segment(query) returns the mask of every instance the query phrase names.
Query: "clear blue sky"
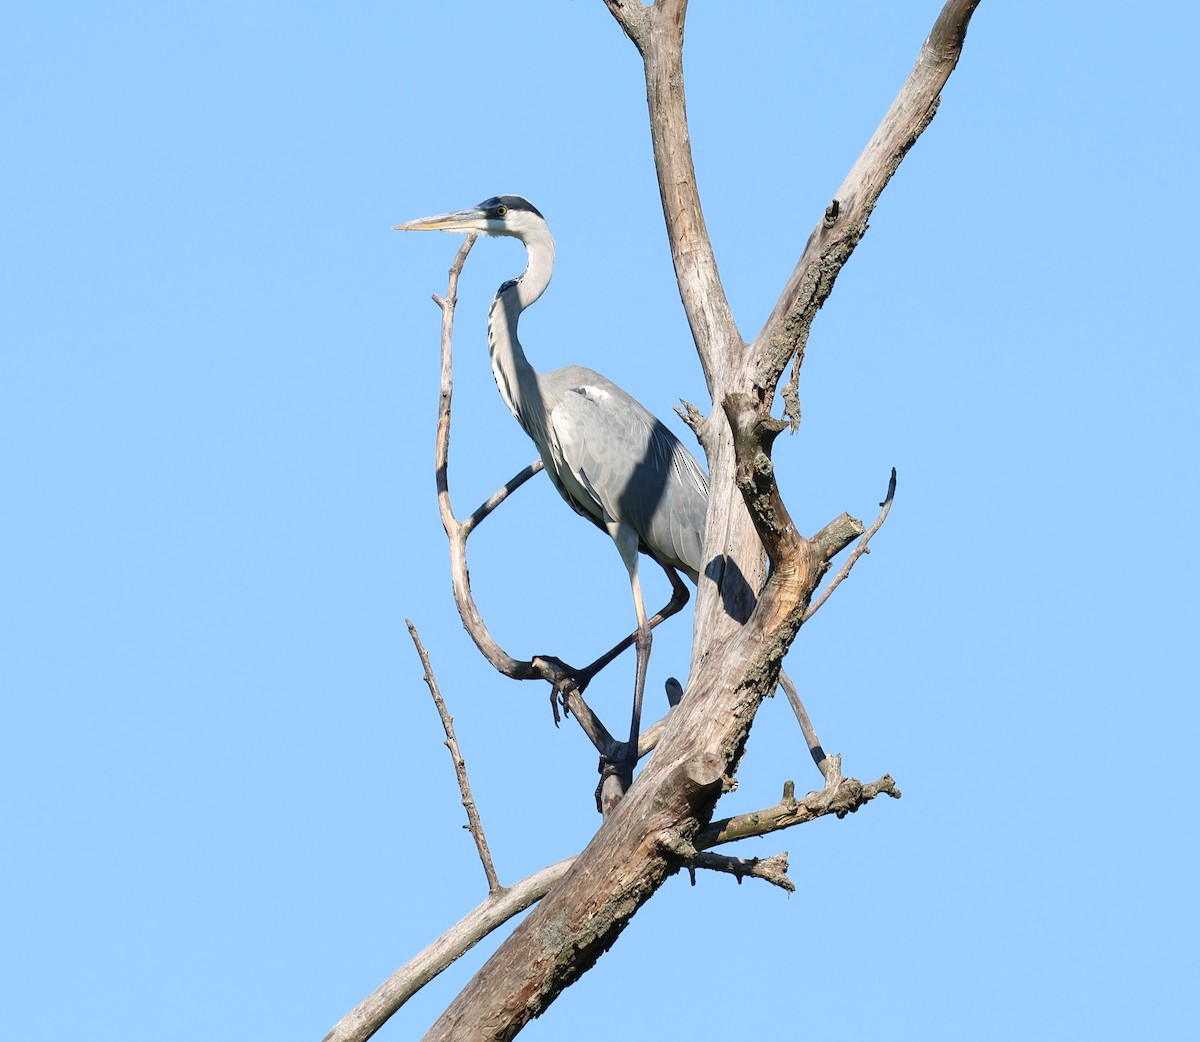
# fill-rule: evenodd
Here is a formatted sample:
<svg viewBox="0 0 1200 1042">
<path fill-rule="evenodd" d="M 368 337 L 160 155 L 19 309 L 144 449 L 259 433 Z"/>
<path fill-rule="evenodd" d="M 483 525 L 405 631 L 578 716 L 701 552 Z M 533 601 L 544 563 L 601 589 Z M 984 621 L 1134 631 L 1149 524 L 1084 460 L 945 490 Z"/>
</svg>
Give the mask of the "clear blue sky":
<svg viewBox="0 0 1200 1042">
<path fill-rule="evenodd" d="M 674 399 L 704 400 L 661 229 L 637 57 L 600 2 L 25 4 L 8 11 L 0 72 L 5 142 L 0 330 L 0 689 L 2 700 L 4 1034 L 16 1039 L 318 1039 L 348 1008 L 485 894 L 448 761 L 403 619 L 419 625 L 451 707 L 504 882 L 579 850 L 594 829 L 595 756 L 573 723 L 555 732 L 544 688 L 495 677 L 463 634 L 451 598 L 432 475 L 439 292 L 457 240 L 390 232 L 394 223 L 513 191 L 533 199 L 556 231 L 560 268 L 522 330 L 535 365 L 591 364 L 669 420 Z M 776 449 L 787 498 L 810 533 L 843 510 L 870 518 L 896 465 L 899 497 L 871 555 L 801 636 L 789 661 L 825 743 L 862 779 L 893 773 L 905 798 L 746 845 L 746 855 L 790 850 L 797 895 L 713 875 L 670 880 L 597 967 L 522 1037 L 601 1041 L 631 1017 L 633 1039 L 723 1035 L 910 1039 L 1195 1038 L 1196 821 L 1191 772 L 1196 731 L 1196 422 L 1195 6 L 983 1 L 936 120 L 903 165 L 814 328 L 802 384 L 804 427 Z M 692 133 L 707 219 L 742 332 L 756 332 L 825 205 L 907 74 L 939 3 L 692 4 L 686 53 Z M 515 655 L 548 652 L 581 661 L 630 624 L 625 576 L 611 544 L 560 504 L 542 478 L 478 532 L 471 575 L 496 635 Z M 487 300 L 524 263 L 518 244 L 481 242 L 470 260 L 460 300 L 454 494 L 463 513 L 534 456 L 494 391 L 483 348 Z M 781 698 L 763 707 L 728 814 L 772 804 L 789 777 L 803 790 L 819 782 Z M 416 1038 L 493 948 L 481 944 L 378 1036 Z M 651 686 L 686 669 L 689 622 L 679 620 L 655 641 Z M 633 663 L 625 661 L 593 689 L 599 712 L 624 720 Z"/>
</svg>

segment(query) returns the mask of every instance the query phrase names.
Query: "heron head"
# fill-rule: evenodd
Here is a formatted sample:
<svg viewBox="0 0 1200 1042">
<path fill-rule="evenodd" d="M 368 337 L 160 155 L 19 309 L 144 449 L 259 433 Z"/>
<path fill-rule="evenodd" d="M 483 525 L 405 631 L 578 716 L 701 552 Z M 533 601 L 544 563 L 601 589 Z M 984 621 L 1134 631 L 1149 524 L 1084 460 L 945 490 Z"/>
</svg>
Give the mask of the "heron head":
<svg viewBox="0 0 1200 1042">
<path fill-rule="evenodd" d="M 395 226 L 394 230 L 416 231 L 435 230 L 480 235 L 525 237 L 536 230 L 545 229 L 546 223 L 540 212 L 523 197 L 512 195 L 490 197 L 472 208 L 418 219 Z"/>
</svg>

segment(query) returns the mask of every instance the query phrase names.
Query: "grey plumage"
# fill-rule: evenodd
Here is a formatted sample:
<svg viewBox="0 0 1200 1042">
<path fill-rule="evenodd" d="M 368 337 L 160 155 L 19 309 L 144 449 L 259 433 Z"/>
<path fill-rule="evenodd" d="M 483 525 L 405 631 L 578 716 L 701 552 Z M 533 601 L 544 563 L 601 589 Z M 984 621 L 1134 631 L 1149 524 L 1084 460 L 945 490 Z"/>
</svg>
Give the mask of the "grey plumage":
<svg viewBox="0 0 1200 1042">
<path fill-rule="evenodd" d="M 542 214 L 521 196 L 496 196 L 471 209 L 419 219 L 396 227 L 405 230 L 438 230 L 517 237 L 525 244 L 529 260 L 523 275 L 500 285 L 488 315 L 488 343 L 494 377 L 501 397 L 537 447 L 552 483 L 571 507 L 611 535 L 628 570 L 638 624 L 638 660 L 631 734 L 624 767 L 628 776 L 636 759 L 642 695 L 651 639 L 638 578 L 638 551 L 648 554 L 665 567 L 680 570 L 696 581 L 702 568 L 703 540 L 708 499 L 708 477 L 700 464 L 667 427 L 622 388 L 592 370 L 574 364 L 540 374 L 528 363 L 516 334 L 520 313 L 539 298 L 551 279 L 555 244 Z"/>
<path fill-rule="evenodd" d="M 547 449 L 539 445 L 553 484 L 576 511 L 604 529 L 607 519 L 615 519 L 636 531 L 640 549 L 665 565 L 681 570 L 695 581 L 700 569 L 708 491 L 707 474 L 672 432 L 628 393 L 599 374 L 580 366 L 567 366 L 541 376 L 542 398 L 549 407 Z"/>
</svg>

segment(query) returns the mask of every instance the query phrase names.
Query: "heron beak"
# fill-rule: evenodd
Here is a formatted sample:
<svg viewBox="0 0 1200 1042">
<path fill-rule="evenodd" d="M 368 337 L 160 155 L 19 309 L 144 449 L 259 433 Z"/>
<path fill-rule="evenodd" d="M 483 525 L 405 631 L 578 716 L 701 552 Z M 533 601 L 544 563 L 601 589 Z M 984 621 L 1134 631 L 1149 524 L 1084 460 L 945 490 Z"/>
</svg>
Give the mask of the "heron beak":
<svg viewBox="0 0 1200 1042">
<path fill-rule="evenodd" d="M 469 233 L 483 231 L 486 215 L 478 209 L 472 208 L 413 220 L 394 226 L 393 230 L 417 231 L 434 230 Z"/>
</svg>

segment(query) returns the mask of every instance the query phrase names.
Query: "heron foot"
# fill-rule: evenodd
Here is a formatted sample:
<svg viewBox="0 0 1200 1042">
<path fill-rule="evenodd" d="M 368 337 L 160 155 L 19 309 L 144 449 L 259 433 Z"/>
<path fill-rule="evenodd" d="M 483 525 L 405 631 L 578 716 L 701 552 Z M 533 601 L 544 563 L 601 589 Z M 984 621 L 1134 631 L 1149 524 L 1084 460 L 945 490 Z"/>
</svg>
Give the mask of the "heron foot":
<svg viewBox="0 0 1200 1042">
<path fill-rule="evenodd" d="M 569 691 L 573 688 L 582 694 L 597 672 L 590 668 L 581 670 L 571 666 L 555 656 L 547 655 L 539 655 L 534 659 L 550 666 L 554 674 L 554 678 L 547 677 L 552 686 L 550 700 L 555 726 L 559 726 L 562 718 L 571 716 L 568 700 Z"/>
</svg>

